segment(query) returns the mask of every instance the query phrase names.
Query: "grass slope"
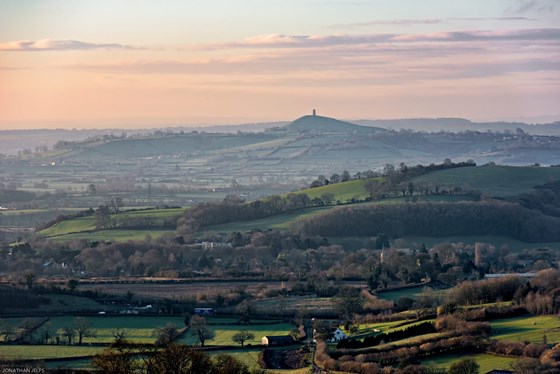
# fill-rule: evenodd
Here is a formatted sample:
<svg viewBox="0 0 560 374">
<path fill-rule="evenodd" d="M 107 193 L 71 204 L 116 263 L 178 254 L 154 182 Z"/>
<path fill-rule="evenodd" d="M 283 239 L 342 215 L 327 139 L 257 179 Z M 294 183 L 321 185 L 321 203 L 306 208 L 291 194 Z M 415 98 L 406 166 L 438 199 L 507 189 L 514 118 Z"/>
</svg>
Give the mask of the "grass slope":
<svg viewBox="0 0 560 374">
<path fill-rule="evenodd" d="M 39 359 L 62 358 L 79 357 L 92 356 L 100 352 L 106 348 L 104 347 L 72 346 L 42 345 L 3 345 L 0 351 L 0 358 L 12 359 Z"/>
<path fill-rule="evenodd" d="M 423 183 L 436 183 L 443 186 L 468 186 L 473 189 L 481 191 L 495 197 L 510 197 L 518 195 L 525 192 L 530 192 L 534 186 L 541 185 L 548 181 L 560 179 L 560 168 L 554 167 L 525 167 L 503 166 L 486 166 L 480 167 L 458 168 L 433 172 L 414 178 L 413 181 Z"/>
<path fill-rule="evenodd" d="M 160 236 L 172 230 L 155 226 L 139 229 L 111 229 L 96 231 L 95 216 L 82 217 L 74 218 L 62 221 L 50 227 L 40 231 L 39 234 L 54 240 L 72 240 L 77 239 L 100 240 L 125 241 L 128 240 L 142 240 L 149 235 L 155 238 Z M 173 208 L 169 209 L 155 209 L 135 211 L 126 211 L 122 212 L 117 215 L 112 215 L 112 218 L 117 218 L 122 221 L 138 218 L 152 218 L 154 221 L 154 225 L 161 225 L 163 220 L 170 219 L 179 218 L 185 209 L 182 208 Z"/>
<path fill-rule="evenodd" d="M 54 241 L 86 240 L 107 241 L 116 242 L 137 241 L 146 239 L 148 236 L 155 239 L 169 233 L 173 233 L 175 231 L 167 229 L 129 230 L 111 229 L 113 230 L 105 230 L 92 232 L 88 231 L 65 234 L 58 236 L 50 237 L 47 239 Z"/>
<path fill-rule="evenodd" d="M 232 232 L 237 231 L 242 232 L 251 230 L 256 228 L 257 229 L 265 230 L 269 229 L 284 230 L 288 230 L 295 222 L 337 207 L 328 206 L 326 207 L 303 209 L 293 213 L 287 214 L 281 214 L 252 221 L 236 222 L 225 224 L 204 227 L 204 231 L 227 232 Z"/>
<path fill-rule="evenodd" d="M 134 315 L 136 316 L 108 317 L 110 316 L 90 317 L 85 318 L 91 323 L 92 329 L 97 337 L 92 337 L 84 338 L 83 343 L 109 343 L 114 341 L 113 332 L 119 330 L 124 332 L 127 339 L 133 342 L 140 343 L 152 343 L 156 340 L 152 334 L 155 329 L 164 326 L 168 323 L 173 323 L 179 328 L 185 328 L 183 317 L 151 317 Z M 54 317 L 49 320 L 49 328 L 55 331 L 66 326 L 73 326 L 75 316 L 64 316 L 62 317 Z"/>
<path fill-rule="evenodd" d="M 486 373 L 494 369 L 511 370 L 511 364 L 516 360 L 514 358 L 510 358 L 485 354 L 466 355 L 462 354 L 445 354 L 447 355 L 433 356 L 425 359 L 421 361 L 423 365 L 428 365 L 435 364 L 435 367 L 449 369 L 452 364 L 466 358 L 474 358 L 480 366 L 479 373 Z"/>
<path fill-rule="evenodd" d="M 237 345 L 239 344 L 232 341 L 232 336 L 241 330 L 246 330 L 254 334 L 255 338 L 244 343 L 247 345 L 249 344 L 254 345 L 261 344 L 262 337 L 269 335 L 289 335 L 289 332 L 296 326 L 286 323 L 280 323 L 278 324 L 256 325 L 213 325 L 209 327 L 216 333 L 215 339 L 205 342 L 205 345 L 220 346 L 228 346 Z M 177 342 L 185 344 L 194 345 L 199 344 L 198 339 L 192 336 L 187 333 Z"/>
<path fill-rule="evenodd" d="M 560 343 L 560 318 L 553 316 L 535 316 L 533 317 L 518 317 L 506 319 L 502 319 L 491 321 L 491 325 L 493 333 L 493 337 L 499 340 L 504 340 L 516 342 L 518 341 L 522 342 L 527 341 L 534 343 L 542 343 L 545 333 L 549 344 L 555 344 Z"/>
<path fill-rule="evenodd" d="M 351 181 L 328 185 L 315 188 L 302 190 L 297 192 L 307 194 L 310 199 L 320 197 L 326 193 L 332 193 L 334 196 L 334 201 L 338 201 L 345 202 L 351 199 L 363 200 L 369 196 L 364 187 L 366 183 L 372 180 L 382 180 L 382 178 L 375 178 L 373 179 L 365 179 L 351 180 Z"/>
</svg>

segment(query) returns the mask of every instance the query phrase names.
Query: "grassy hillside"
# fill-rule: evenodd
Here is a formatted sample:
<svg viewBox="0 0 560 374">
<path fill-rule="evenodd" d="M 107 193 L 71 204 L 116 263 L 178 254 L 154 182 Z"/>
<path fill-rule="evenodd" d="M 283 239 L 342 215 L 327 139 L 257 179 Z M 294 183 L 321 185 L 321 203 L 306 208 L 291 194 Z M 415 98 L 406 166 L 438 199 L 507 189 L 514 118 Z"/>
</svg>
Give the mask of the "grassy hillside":
<svg viewBox="0 0 560 374">
<path fill-rule="evenodd" d="M 326 193 L 332 193 L 334 196 L 334 201 L 338 201 L 345 202 L 351 199 L 362 200 L 368 197 L 369 195 L 363 186 L 372 179 L 359 179 L 357 180 L 353 180 L 346 182 L 328 185 L 315 188 L 302 190 L 298 192 L 307 194 L 311 200 L 312 199 L 321 196 Z M 383 178 L 376 178 L 377 180 L 381 180 Z"/>
<path fill-rule="evenodd" d="M 165 219 L 174 220 L 180 217 L 184 209 L 180 208 L 174 208 L 170 209 L 159 209 L 121 212 L 117 215 L 112 215 L 112 218 L 117 218 L 122 221 L 140 218 L 148 218 L 152 220 L 150 225 L 144 227 L 132 228 L 120 228 L 100 230 L 96 231 L 96 226 L 95 217 L 91 216 L 75 218 L 62 221 L 38 233 L 50 239 L 59 240 L 85 239 L 92 240 L 111 240 L 115 241 L 138 240 L 142 240 L 148 235 L 154 237 L 158 237 L 169 231 L 173 231 L 173 228 L 167 227 L 162 227 Z"/>
<path fill-rule="evenodd" d="M 300 210 L 294 213 L 288 214 L 281 214 L 256 220 L 243 222 L 234 222 L 225 224 L 209 226 L 204 228 L 204 231 L 227 232 L 225 233 L 236 232 L 242 232 L 254 229 L 267 230 L 267 229 L 282 230 L 288 230 L 291 226 L 293 224 L 299 220 L 336 208 L 331 206 L 326 207 L 312 208 Z"/>
<path fill-rule="evenodd" d="M 478 190 L 495 197 L 512 197 L 532 190 L 534 186 L 541 185 L 548 181 L 560 179 L 560 168 L 556 167 L 525 167 L 503 166 L 486 166 L 482 167 L 461 168 L 438 171 L 423 175 L 413 179 L 414 182 L 438 184 L 442 186 L 469 186 L 471 189 Z"/>
<path fill-rule="evenodd" d="M 560 318 L 553 316 L 523 316 L 519 317 L 490 321 L 493 333 L 493 337 L 498 340 L 517 341 L 527 341 L 538 344 L 542 343 L 545 333 L 549 344 L 556 344 L 560 342 Z"/>
<path fill-rule="evenodd" d="M 154 239 L 158 238 L 166 234 L 173 234 L 175 230 L 169 229 L 138 229 L 134 230 L 116 229 L 110 229 L 112 230 L 89 231 L 70 233 L 57 236 L 48 237 L 49 240 L 56 241 L 85 240 L 105 241 L 116 242 L 137 241 L 146 239 L 148 236 Z"/>
<path fill-rule="evenodd" d="M 157 155 L 166 155 L 225 149 L 247 146 L 253 144 L 270 141 L 272 138 L 268 135 L 263 133 L 251 135 L 211 134 L 190 134 L 140 139 L 129 139 L 83 144 L 76 151 L 60 152 L 56 154 L 45 154 L 46 157 L 71 157 L 75 159 L 126 158 L 147 157 Z"/>
<path fill-rule="evenodd" d="M 371 126 L 362 126 L 351 123 L 338 120 L 333 118 L 315 115 L 307 115 L 299 118 L 290 123 L 286 128 L 291 131 L 305 132 L 310 131 L 335 132 L 354 132 L 369 133 L 377 131 L 388 131 L 385 129 Z"/>
<path fill-rule="evenodd" d="M 96 227 L 95 222 L 95 218 L 91 216 L 87 217 L 81 217 L 62 221 L 50 227 L 40 231 L 39 234 L 43 235 L 47 237 L 58 236 L 73 233 L 88 231 L 93 231 Z"/>
<path fill-rule="evenodd" d="M 551 180 L 560 179 L 560 168 L 546 167 L 520 167 L 487 166 L 483 167 L 458 168 L 433 172 L 414 178 L 413 181 L 426 184 L 435 184 L 445 187 L 466 186 L 470 189 L 478 190 L 497 197 L 510 197 L 531 191 L 533 187 Z M 147 236 L 158 237 L 167 232 L 158 222 L 162 219 L 181 216 L 182 209 L 166 209 L 164 210 L 150 210 L 130 212 L 124 212 L 118 215 L 118 219 L 125 221 L 136 217 L 152 217 L 155 223 L 149 227 L 139 228 L 118 228 L 110 230 L 95 231 L 95 218 L 91 216 L 63 221 L 39 233 L 51 239 L 61 240 L 80 239 L 113 240 L 141 240 Z M 246 231 L 257 228 L 263 230 L 271 229 L 286 230 L 298 221 L 332 209 L 337 206 L 304 209 L 288 214 L 281 214 L 252 221 L 236 222 L 205 227 L 202 230 L 221 232 Z M 333 195 L 333 202 L 345 203 L 353 199 L 363 201 L 369 196 L 364 187 L 370 179 L 361 179 L 346 182 L 296 191 L 308 195 L 311 200 L 328 193 Z M 450 202 L 474 199 L 472 195 L 414 195 L 417 201 L 443 201 Z M 367 202 L 361 204 L 399 204 L 408 200 L 403 198 L 390 198 L 373 203 Z M 478 237 L 450 238 L 454 241 L 480 241 Z M 409 240 L 431 243 L 430 238 L 411 238 Z M 488 242 L 503 244 L 507 238 L 501 237 Z"/>
</svg>

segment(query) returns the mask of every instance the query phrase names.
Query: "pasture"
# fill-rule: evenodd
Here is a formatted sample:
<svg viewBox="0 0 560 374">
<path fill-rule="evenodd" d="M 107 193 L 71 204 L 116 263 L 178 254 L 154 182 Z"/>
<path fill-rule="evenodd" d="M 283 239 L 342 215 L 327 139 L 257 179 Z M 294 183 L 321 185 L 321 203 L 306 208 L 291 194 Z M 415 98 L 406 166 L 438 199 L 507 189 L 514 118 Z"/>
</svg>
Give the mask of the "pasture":
<svg viewBox="0 0 560 374">
<path fill-rule="evenodd" d="M 369 195 L 364 187 L 366 183 L 372 180 L 381 180 L 384 178 L 375 178 L 373 179 L 360 179 L 339 183 L 298 191 L 296 192 L 307 194 L 310 199 L 319 198 L 324 194 L 329 193 L 333 194 L 334 202 L 338 201 L 345 202 L 351 199 L 362 200 L 368 197 Z"/>
<path fill-rule="evenodd" d="M 218 355 L 216 354 L 224 353 L 232 356 L 237 359 L 241 362 L 248 366 L 249 370 L 259 369 L 260 367 L 258 363 L 258 356 L 261 350 L 259 349 L 239 349 L 241 350 L 213 351 L 209 352 L 211 356 Z"/>
<path fill-rule="evenodd" d="M 402 297 L 408 297 L 412 299 L 417 300 L 421 295 L 425 288 L 430 288 L 434 296 L 439 298 L 443 298 L 447 291 L 443 290 L 432 289 L 431 287 L 424 285 L 421 285 L 413 287 L 393 290 L 383 291 L 385 290 L 377 291 L 377 295 L 379 298 L 395 302 Z"/>
<path fill-rule="evenodd" d="M 532 191 L 534 186 L 541 185 L 551 180 L 556 180 L 560 179 L 560 168 L 554 167 L 526 167 L 504 166 L 486 166 L 480 167 L 459 168 L 437 171 L 413 178 L 413 181 L 423 184 L 438 184 L 445 187 L 466 186 L 472 189 L 477 190 L 495 197 L 511 197 L 523 193 Z"/>
<path fill-rule="evenodd" d="M 413 236 L 406 236 L 401 238 L 410 248 L 418 248 L 424 243 L 428 248 L 433 247 L 439 244 L 450 243 L 462 243 L 474 245 L 476 243 L 487 243 L 499 248 L 506 245 L 508 249 L 515 251 L 531 248 L 560 248 L 560 242 L 527 243 L 510 237 L 500 236 L 482 235 L 480 236 L 459 236 L 437 237 Z"/>
<path fill-rule="evenodd" d="M 560 343 L 560 318 L 555 316 L 523 316 L 512 318 L 494 320 L 490 322 L 493 333 L 493 338 L 499 340 L 503 340 L 515 342 L 523 342 L 527 341 L 539 344 L 543 342 L 543 336 L 546 335 L 547 344 L 555 344 Z"/>
<path fill-rule="evenodd" d="M 148 236 L 154 239 L 159 238 L 167 234 L 173 234 L 174 230 L 164 229 L 149 229 L 145 230 L 141 229 L 136 230 L 118 229 L 112 229 L 114 230 L 87 231 L 75 233 L 64 234 L 47 238 L 48 240 L 57 241 L 84 240 L 106 241 L 115 242 L 138 241 L 145 240 Z"/>
<path fill-rule="evenodd" d="M 2 330 L 0 333 L 0 342 L 3 342 L 5 339 L 5 334 L 10 331 L 11 331 L 17 334 L 20 330 L 18 327 L 21 326 L 23 321 L 28 319 L 31 320 L 34 325 L 40 323 L 41 318 L 26 318 L 23 317 L 19 318 L 0 318 L 0 329 Z M 1 348 L 0 350 L 0 357 L 1 355 Z M 11 335 L 12 337 L 15 335 Z"/>
<path fill-rule="evenodd" d="M 0 358 L 11 359 L 9 360 L 27 359 L 31 360 L 52 359 L 60 358 L 83 357 L 92 356 L 102 351 L 106 347 L 74 346 L 50 345 L 3 345 L 0 350 Z"/>
<path fill-rule="evenodd" d="M 408 297 L 412 299 L 418 299 L 423 290 L 425 286 L 419 286 L 417 287 L 413 287 L 401 289 L 384 291 L 377 291 L 377 296 L 383 299 L 396 302 L 399 298 L 404 297 Z"/>
<path fill-rule="evenodd" d="M 168 298 L 178 300 L 185 298 L 198 298 L 203 299 L 205 295 L 220 294 L 224 296 L 231 292 L 236 292 L 241 289 L 250 294 L 255 295 L 264 289 L 275 290 L 279 290 L 283 287 L 290 287 L 291 283 L 285 283 L 277 281 L 268 281 L 262 282 L 248 281 L 228 282 L 225 281 L 221 282 L 188 282 L 166 283 L 99 283 L 80 284 L 77 288 L 81 291 L 88 290 L 95 291 L 99 291 L 103 293 L 117 295 L 124 295 L 129 291 L 133 292 L 136 297 L 157 298 Z"/>
<path fill-rule="evenodd" d="M 288 214 L 280 214 L 256 220 L 240 222 L 234 222 L 226 224 L 216 225 L 204 227 L 204 231 L 223 232 L 242 232 L 249 231 L 253 229 L 267 230 L 269 229 L 282 230 L 286 230 L 290 229 L 292 225 L 298 221 L 329 210 L 337 208 L 332 206 L 328 206 L 322 207 L 304 209 Z"/>
<path fill-rule="evenodd" d="M 132 316 L 105 316 L 85 317 L 89 321 L 93 332 L 95 333 L 96 337 L 88 337 L 84 338 L 83 343 L 111 343 L 114 339 L 113 333 L 118 330 L 124 333 L 126 338 L 132 342 L 149 344 L 154 343 L 155 338 L 152 334 L 155 329 L 162 327 L 169 323 L 173 323 L 180 329 L 185 327 L 183 318 L 179 317 L 141 316 L 136 315 Z M 74 322 L 75 317 L 71 316 L 63 316 L 59 317 L 54 317 L 49 320 L 47 327 L 54 332 L 66 326 L 72 326 Z"/>
<path fill-rule="evenodd" d="M 112 229 L 96 230 L 96 221 L 94 216 L 79 217 L 62 221 L 38 233 L 52 240 L 74 240 L 82 239 L 104 241 L 110 240 L 115 241 L 142 240 L 149 236 L 156 238 L 173 231 L 173 228 L 167 227 L 163 227 L 166 221 L 170 221 L 175 222 L 183 212 L 184 208 L 174 208 L 172 209 L 153 209 L 133 211 L 124 211 L 116 215 L 111 215 L 112 219 L 117 219 L 122 222 L 145 219 L 147 222 L 146 227 L 134 228 L 118 228 Z"/>
<path fill-rule="evenodd" d="M 439 368 L 449 369 L 452 364 L 466 358 L 470 358 L 475 359 L 480 366 L 479 373 L 486 373 L 494 369 L 511 370 L 511 364 L 516 360 L 513 358 L 504 357 L 487 354 L 474 354 L 470 355 L 458 354 L 444 354 L 446 355 L 431 356 L 421 361 L 423 365 L 427 366 L 434 365 Z"/>
<path fill-rule="evenodd" d="M 209 328 L 214 331 L 216 335 L 214 339 L 205 342 L 205 345 L 218 346 L 235 346 L 239 344 L 232 341 L 232 336 L 241 330 L 246 330 L 254 334 L 254 339 L 246 341 L 244 345 L 260 345 L 262 337 L 268 335 L 288 335 L 292 329 L 296 327 L 295 325 L 287 323 L 272 323 L 263 325 L 227 324 L 218 325 L 212 324 Z M 199 344 L 199 340 L 187 332 L 184 336 L 179 339 L 178 343 L 193 345 Z"/>
<path fill-rule="evenodd" d="M 309 315 L 321 315 L 322 313 L 326 313 L 330 314 L 334 313 L 334 303 L 332 298 L 324 297 L 317 297 L 299 296 L 301 297 L 273 298 L 255 301 L 253 305 L 254 305 L 257 312 L 262 315 L 269 315 L 273 316 L 282 315 L 293 315 L 294 311 L 300 310 Z"/>
</svg>

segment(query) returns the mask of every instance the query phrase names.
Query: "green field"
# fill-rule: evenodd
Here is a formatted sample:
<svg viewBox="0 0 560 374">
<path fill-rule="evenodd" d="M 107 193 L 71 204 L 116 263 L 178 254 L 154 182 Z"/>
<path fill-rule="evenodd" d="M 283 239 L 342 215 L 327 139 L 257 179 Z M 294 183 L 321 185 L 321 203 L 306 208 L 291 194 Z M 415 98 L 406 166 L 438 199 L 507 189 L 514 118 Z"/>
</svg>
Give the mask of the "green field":
<svg viewBox="0 0 560 374">
<path fill-rule="evenodd" d="M 116 229 L 112 230 L 104 230 L 92 232 L 84 232 L 60 235 L 60 236 L 49 237 L 48 240 L 59 241 L 82 240 L 111 241 L 123 242 L 131 240 L 135 241 L 144 240 L 148 236 L 154 239 L 158 238 L 166 234 L 173 234 L 174 231 L 167 229 L 132 230 L 123 230 Z"/>
<path fill-rule="evenodd" d="M 70 361 L 66 360 L 50 360 L 44 363 L 47 369 L 91 369 L 91 358 L 85 359 L 75 359 Z"/>
<path fill-rule="evenodd" d="M 413 287 L 391 291 L 381 292 L 378 291 L 377 296 L 380 298 L 387 300 L 394 301 L 396 302 L 399 298 L 404 297 L 408 297 L 412 299 L 418 299 L 421 294 L 426 286 L 422 284 L 421 286 Z M 435 295 L 443 297 L 446 291 L 444 290 L 433 290 Z"/>
<path fill-rule="evenodd" d="M 362 339 L 367 336 L 380 334 L 381 333 L 387 333 L 404 329 L 409 327 L 415 325 L 425 322 L 426 321 L 421 321 L 411 320 L 407 321 L 403 320 L 399 320 L 396 321 L 376 323 L 360 324 L 358 331 L 354 334 L 350 334 L 345 330 L 343 326 L 339 326 L 339 328 L 354 339 Z"/>
<path fill-rule="evenodd" d="M 96 337 L 84 338 L 84 343 L 111 343 L 114 339 L 113 333 L 118 330 L 123 331 L 129 340 L 138 343 L 152 343 L 156 340 L 152 334 L 155 329 L 164 326 L 169 323 L 173 323 L 179 328 L 185 327 L 183 318 L 179 317 L 139 316 L 129 316 L 115 317 L 105 316 L 85 317 L 91 323 L 92 329 L 95 333 Z M 206 342 L 206 345 L 238 345 L 231 340 L 232 335 L 243 329 L 250 331 L 255 335 L 255 339 L 245 343 L 248 344 L 260 344 L 261 338 L 266 335 L 288 335 L 291 329 L 295 327 L 294 325 L 285 323 L 272 323 L 264 325 L 244 325 L 216 324 L 220 322 L 230 323 L 230 320 L 225 320 L 218 318 L 212 318 L 210 328 L 216 332 L 216 336 L 213 340 Z M 69 316 L 51 318 L 45 327 L 54 332 L 65 326 L 71 326 L 74 322 L 75 317 Z M 199 340 L 186 334 L 177 341 L 186 344 L 197 344 Z"/>
<path fill-rule="evenodd" d="M 452 364 L 466 358 L 474 358 L 480 366 L 479 373 L 486 373 L 494 369 L 511 370 L 510 364 L 514 362 L 514 358 L 503 357 L 486 354 L 462 355 L 464 354 L 445 354 L 447 355 L 433 356 L 425 359 L 421 361 L 423 365 L 435 364 L 439 368 L 449 369 Z"/>
<path fill-rule="evenodd" d="M 237 231 L 242 232 L 257 229 L 265 230 L 269 229 L 284 230 L 288 230 L 295 222 L 331 209 L 336 209 L 336 207 L 331 206 L 303 209 L 291 214 L 281 214 L 252 221 L 238 222 L 204 227 L 204 231 L 227 232 L 233 232 Z"/>
<path fill-rule="evenodd" d="M 242 349 L 238 350 L 214 351 L 209 352 L 211 356 L 223 353 L 230 355 L 237 359 L 248 366 L 249 370 L 257 369 L 260 368 L 258 361 L 258 356 L 261 350 L 259 349 L 255 350 L 255 349 Z"/>
<path fill-rule="evenodd" d="M 517 251 L 529 248 L 560 248 L 560 242 L 527 243 L 510 237 L 484 235 L 486 236 L 460 236 L 438 237 L 412 236 L 408 236 L 398 239 L 403 239 L 411 248 L 420 247 L 423 243 L 428 247 L 433 247 L 439 244 L 448 243 L 457 243 L 474 244 L 478 242 L 481 243 L 487 243 L 499 248 L 505 245 L 511 250 Z"/>
<path fill-rule="evenodd" d="M 2 328 L 6 328 L 13 329 L 13 331 L 17 333 L 18 331 L 18 327 L 21 326 L 22 322 L 28 318 L 20 317 L 22 318 L 0 318 L 0 326 L 2 326 Z M 41 319 L 42 318 L 29 318 L 33 321 L 35 325 L 39 323 Z M 4 342 L 4 335 L 0 335 L 0 342 Z M 1 347 L 0 349 L 0 357 L 1 355 Z"/>
<path fill-rule="evenodd" d="M 541 185 L 549 181 L 560 179 L 560 168 L 554 167 L 525 167 L 503 166 L 486 166 L 484 167 L 479 167 L 457 168 L 433 172 L 414 178 L 413 181 L 423 183 L 436 183 L 444 187 L 467 186 L 472 189 L 477 190 L 492 196 L 507 197 L 515 196 L 525 192 L 530 192 L 534 186 Z"/>
<path fill-rule="evenodd" d="M 31 359 L 36 360 L 41 359 L 60 358 L 92 356 L 102 351 L 105 347 L 72 346 L 47 345 L 3 345 L 0 349 L 0 357 L 8 359 Z"/>
<path fill-rule="evenodd" d="M 310 297 L 303 296 L 299 297 L 291 297 L 281 300 L 278 298 L 273 298 L 262 300 L 258 300 L 254 302 L 255 307 L 258 312 L 267 315 L 289 314 L 298 309 L 305 309 L 306 312 L 310 314 L 324 312 L 332 312 L 334 308 L 333 298 L 324 297 Z"/>
<path fill-rule="evenodd" d="M 277 323 L 279 324 L 255 325 L 213 325 L 209 327 L 216 333 L 215 339 L 205 342 L 205 345 L 220 346 L 225 346 L 238 345 L 238 343 L 233 342 L 231 339 L 234 334 L 241 330 L 246 330 L 254 334 L 255 338 L 246 342 L 245 345 L 260 345 L 262 337 L 269 335 L 288 335 L 295 325 L 287 323 Z M 180 343 L 194 345 L 199 344 L 198 339 L 192 336 L 187 333 L 177 341 Z"/>
<path fill-rule="evenodd" d="M 95 216 L 89 216 L 85 217 L 80 217 L 62 221 L 38 233 L 52 240 L 77 240 L 82 239 L 103 241 L 108 240 L 114 241 L 143 240 L 148 235 L 154 238 L 160 237 L 166 233 L 174 232 L 168 228 L 163 228 L 159 226 L 150 227 L 143 229 L 108 229 L 96 231 Z M 182 208 L 176 208 L 172 209 L 156 209 L 133 211 L 126 211 L 122 212 L 117 215 L 112 215 L 112 217 L 124 221 L 128 219 L 143 218 L 152 218 L 154 221 L 154 225 L 161 225 L 164 219 L 170 219 L 179 218 L 185 209 Z"/>
<path fill-rule="evenodd" d="M 2 210 L 1 213 L 4 216 L 17 216 L 34 215 L 42 213 L 48 213 L 54 210 L 60 214 L 69 214 L 78 212 L 86 208 L 57 208 L 52 210 L 44 209 L 22 209 Z"/>
<path fill-rule="evenodd" d="M 118 330 L 124 332 L 127 339 L 133 342 L 140 343 L 154 343 L 155 339 L 152 334 L 155 329 L 164 326 L 168 323 L 173 323 L 179 328 L 185 328 L 183 317 L 150 317 L 134 315 L 130 316 L 115 317 L 105 316 L 85 317 L 91 324 L 93 330 L 97 336 L 89 338 L 84 338 L 84 343 L 111 343 L 114 339 L 113 333 Z M 56 317 L 51 318 L 46 326 L 54 332 L 65 326 L 72 326 L 76 317 L 68 316 Z"/>
<path fill-rule="evenodd" d="M 408 297 L 412 299 L 417 299 L 423 291 L 424 286 L 420 286 L 418 287 L 414 287 L 396 290 L 392 291 L 378 292 L 377 295 L 378 297 L 386 300 L 395 301 L 402 297 Z"/>
<path fill-rule="evenodd" d="M 384 178 L 375 178 L 373 179 L 363 179 L 353 180 L 346 182 L 339 183 L 298 191 L 296 192 L 307 194 L 310 199 L 320 197 L 326 193 L 332 193 L 334 196 L 334 202 L 338 201 L 343 202 L 352 199 L 362 200 L 368 197 L 369 195 L 364 187 L 366 183 L 372 180 L 381 180 Z"/>
<path fill-rule="evenodd" d="M 560 343 L 560 318 L 553 316 L 547 316 L 525 317 L 512 318 L 495 320 L 490 322 L 492 329 L 494 338 L 500 340 L 504 340 L 516 342 L 523 342 L 528 341 L 534 343 L 542 343 L 544 334 L 546 334 L 548 344 L 555 344 Z"/>
<path fill-rule="evenodd" d="M 58 236 L 67 234 L 72 233 L 76 233 L 95 230 L 96 226 L 95 219 L 92 215 L 87 217 L 81 217 L 62 221 L 50 227 L 40 231 L 39 234 L 48 237 Z"/>
</svg>

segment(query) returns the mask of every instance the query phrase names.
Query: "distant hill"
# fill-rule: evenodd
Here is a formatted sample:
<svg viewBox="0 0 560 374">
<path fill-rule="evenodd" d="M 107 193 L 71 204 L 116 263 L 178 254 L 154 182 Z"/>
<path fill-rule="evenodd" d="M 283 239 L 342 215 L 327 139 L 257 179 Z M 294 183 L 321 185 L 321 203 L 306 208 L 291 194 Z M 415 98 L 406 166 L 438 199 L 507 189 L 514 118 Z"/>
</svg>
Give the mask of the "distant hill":
<svg viewBox="0 0 560 374">
<path fill-rule="evenodd" d="M 285 128 L 289 131 L 296 132 L 322 132 L 351 133 L 364 132 L 371 133 L 375 131 L 384 132 L 387 130 L 381 128 L 369 126 L 362 126 L 328 117 L 313 115 L 305 115 L 288 124 Z"/>
<path fill-rule="evenodd" d="M 504 121 L 488 122 L 474 122 L 466 119 L 458 118 L 414 118 L 411 119 L 373 120 L 356 120 L 352 122 L 362 126 L 369 126 L 373 127 L 397 130 L 405 129 L 417 131 L 432 132 L 446 131 L 449 132 L 474 131 L 479 131 L 484 132 L 489 130 L 499 132 L 510 131 L 514 133 L 519 129 L 527 133 L 535 135 L 549 135 L 556 136 L 560 135 L 560 121 L 544 124 L 531 124 L 520 122 L 508 122 Z"/>
<path fill-rule="evenodd" d="M 369 170 L 380 171 L 386 164 L 427 165 L 440 163 L 447 159 L 457 162 L 471 160 L 480 165 L 494 163 L 498 165 L 525 166 L 538 164 L 545 166 L 560 164 L 560 137 L 530 135 L 522 131 L 513 131 L 509 133 L 484 131 L 423 133 L 410 131 L 393 131 L 376 127 L 362 126 L 328 117 L 308 115 L 297 119 L 283 127 L 277 126 L 262 132 L 211 133 L 204 131 L 158 131 L 148 134 L 123 134 L 96 136 L 80 141 L 60 140 L 54 150 L 42 153 L 22 154 L 21 158 L 8 159 L 0 164 L 0 174 L 5 185 L 21 183 L 21 189 L 35 192 L 47 189 L 52 193 L 60 188 L 60 175 L 65 172 L 70 178 L 76 202 L 73 206 L 86 207 L 101 203 L 102 194 L 81 196 L 93 184 L 101 191 L 114 190 L 137 193 L 150 201 L 149 205 L 159 205 L 160 201 L 154 201 L 157 190 L 169 205 L 190 205 L 192 191 L 208 191 L 207 198 L 214 200 L 217 192 L 232 191 L 258 197 L 266 194 L 286 192 L 309 184 L 315 177 L 348 171 L 351 175 Z M 436 123 L 467 127 L 469 120 L 438 119 Z M 170 191 L 181 192 L 175 200 L 169 201 Z M 23 184 L 22 175 L 31 175 Z M 341 200 L 354 197 L 352 193 Z M 77 203 L 80 198 L 88 203 Z"/>
</svg>

